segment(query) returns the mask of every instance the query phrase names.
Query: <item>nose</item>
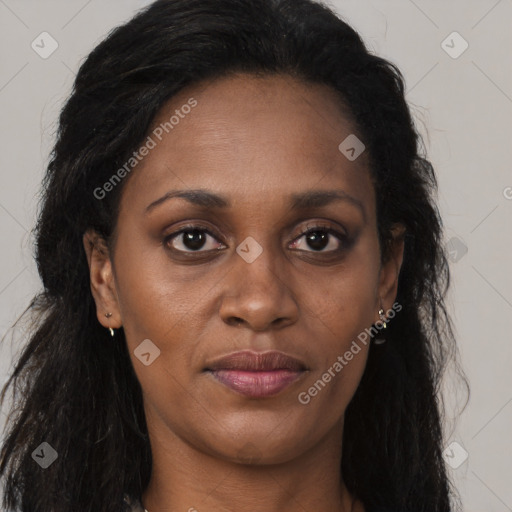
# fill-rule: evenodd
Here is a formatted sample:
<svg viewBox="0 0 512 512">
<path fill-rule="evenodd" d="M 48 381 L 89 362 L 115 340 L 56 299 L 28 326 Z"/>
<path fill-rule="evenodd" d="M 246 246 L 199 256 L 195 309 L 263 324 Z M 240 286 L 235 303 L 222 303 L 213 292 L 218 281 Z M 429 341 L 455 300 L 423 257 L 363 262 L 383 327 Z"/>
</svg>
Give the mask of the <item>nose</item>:
<svg viewBox="0 0 512 512">
<path fill-rule="evenodd" d="M 286 278 L 288 274 L 283 267 L 287 262 L 281 261 L 267 250 L 263 250 L 256 260 L 249 263 L 235 253 L 233 267 L 224 279 L 224 292 L 220 308 L 220 317 L 229 325 L 236 326 L 245 325 L 255 331 L 262 331 L 284 327 L 298 321 L 298 308 L 292 288 L 293 284 Z"/>
</svg>

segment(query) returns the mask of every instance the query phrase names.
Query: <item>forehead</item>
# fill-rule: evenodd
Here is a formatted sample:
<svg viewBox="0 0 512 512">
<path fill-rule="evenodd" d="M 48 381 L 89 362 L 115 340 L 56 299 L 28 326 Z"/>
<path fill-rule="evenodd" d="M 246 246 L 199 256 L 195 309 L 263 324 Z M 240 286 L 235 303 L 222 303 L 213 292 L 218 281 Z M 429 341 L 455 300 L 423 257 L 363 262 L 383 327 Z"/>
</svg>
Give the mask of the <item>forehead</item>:
<svg viewBox="0 0 512 512">
<path fill-rule="evenodd" d="M 355 128 L 349 120 L 336 92 L 327 86 L 319 84 L 306 84 L 286 75 L 275 75 L 260 77 L 244 74 L 203 82 L 184 89 L 164 104 L 156 116 L 148 133 L 155 145 L 137 166 L 126 185 L 122 202 L 138 209 L 144 207 L 171 189 L 206 188 L 233 198 L 232 205 L 243 204 L 253 200 L 282 202 L 283 197 L 309 189 L 341 188 L 369 203 L 369 210 L 373 201 L 373 192 L 364 151 L 355 161 L 351 161 L 340 151 L 339 146 L 347 137 L 355 134 Z"/>
</svg>

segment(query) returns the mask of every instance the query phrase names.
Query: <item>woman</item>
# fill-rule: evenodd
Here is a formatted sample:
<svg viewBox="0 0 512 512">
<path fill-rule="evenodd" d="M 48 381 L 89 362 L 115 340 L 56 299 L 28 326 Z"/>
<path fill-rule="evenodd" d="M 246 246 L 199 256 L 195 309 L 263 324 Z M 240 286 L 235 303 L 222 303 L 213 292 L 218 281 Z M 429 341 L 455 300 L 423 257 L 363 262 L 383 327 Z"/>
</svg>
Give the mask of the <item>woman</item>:
<svg viewBox="0 0 512 512">
<path fill-rule="evenodd" d="M 442 456 L 443 439 L 437 395 L 442 369 L 455 344 L 444 300 L 450 276 L 442 245 L 442 224 L 433 196 L 437 183 L 431 164 L 419 152 L 420 141 L 405 100 L 402 74 L 394 65 L 368 52 L 357 33 L 327 8 L 310 0 L 160 0 L 114 31 L 89 56 L 79 70 L 74 89 L 61 114 L 59 134 L 47 172 L 37 232 L 37 264 L 45 288 L 29 307 L 39 320 L 7 386 L 16 385 L 10 428 L 2 448 L 0 471 L 5 483 L 4 507 L 24 511 L 296 511 L 450 511 L 452 495 Z"/>
</svg>

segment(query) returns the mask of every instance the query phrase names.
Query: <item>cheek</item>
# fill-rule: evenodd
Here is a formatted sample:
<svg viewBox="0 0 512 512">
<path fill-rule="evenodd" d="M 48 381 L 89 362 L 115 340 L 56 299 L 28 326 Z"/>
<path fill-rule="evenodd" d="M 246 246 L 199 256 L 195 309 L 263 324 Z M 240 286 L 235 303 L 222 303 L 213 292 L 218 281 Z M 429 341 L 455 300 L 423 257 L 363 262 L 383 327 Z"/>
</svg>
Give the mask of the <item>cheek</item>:
<svg viewBox="0 0 512 512">
<path fill-rule="evenodd" d="M 136 374 L 150 402 L 164 404 L 180 404 L 185 409 L 191 409 L 183 389 L 192 390 L 194 375 L 200 370 L 198 366 L 200 345 L 204 342 L 204 329 L 208 319 L 214 314 L 212 310 L 214 303 L 211 298 L 222 275 L 206 266 L 200 271 L 198 267 L 172 265 L 163 247 L 148 247 L 148 240 L 136 244 L 136 236 L 120 238 L 116 251 L 116 282 L 124 332 L 128 348 Z M 137 356 L 144 340 L 150 340 L 155 347 L 148 347 L 158 355 L 147 367 Z"/>
<path fill-rule="evenodd" d="M 189 279 L 192 267 L 179 268 L 171 265 L 163 246 L 149 246 L 147 240 L 138 242 L 131 236 L 129 242 L 121 240 L 116 250 L 116 283 L 124 330 L 129 345 L 136 344 L 146 338 L 153 338 L 157 340 L 166 340 L 173 331 L 186 328 L 186 324 L 193 321 L 194 313 L 201 305 L 201 299 L 208 284 L 199 276 L 194 280 Z"/>
<path fill-rule="evenodd" d="M 362 294 L 359 287 L 359 295 L 347 295 L 340 289 L 336 300 L 325 300 L 319 304 L 319 309 L 325 308 L 322 313 L 322 336 L 317 336 L 318 342 L 310 351 L 311 359 L 317 361 L 307 381 L 299 391 L 297 399 L 312 416 L 320 416 L 326 424 L 334 425 L 344 413 L 356 391 L 365 369 L 371 340 L 364 330 L 372 324 L 371 306 L 373 299 L 372 293 Z M 350 301 L 342 302 L 346 297 L 350 297 Z"/>
<path fill-rule="evenodd" d="M 308 381 L 308 387 L 303 389 L 304 393 L 302 403 L 307 402 L 315 408 L 328 408 L 334 416 L 342 414 L 356 390 L 365 368 L 371 340 L 368 333 L 370 328 L 376 317 L 378 298 L 377 294 L 378 282 L 378 258 L 367 248 L 359 254 L 354 254 L 339 271 L 324 282 L 317 282 L 314 288 L 309 291 L 313 299 L 310 303 L 317 334 L 323 333 L 315 338 L 320 341 L 310 349 L 311 357 L 319 362 Z"/>
<path fill-rule="evenodd" d="M 315 299 L 310 302 L 319 323 L 323 324 L 334 336 L 338 343 L 330 346 L 330 350 L 342 350 L 344 346 L 372 324 L 376 318 L 378 306 L 378 263 L 369 251 L 365 254 L 354 254 L 338 272 L 334 273 L 322 282 L 315 284 L 314 288 L 309 284 L 309 293 Z"/>
</svg>

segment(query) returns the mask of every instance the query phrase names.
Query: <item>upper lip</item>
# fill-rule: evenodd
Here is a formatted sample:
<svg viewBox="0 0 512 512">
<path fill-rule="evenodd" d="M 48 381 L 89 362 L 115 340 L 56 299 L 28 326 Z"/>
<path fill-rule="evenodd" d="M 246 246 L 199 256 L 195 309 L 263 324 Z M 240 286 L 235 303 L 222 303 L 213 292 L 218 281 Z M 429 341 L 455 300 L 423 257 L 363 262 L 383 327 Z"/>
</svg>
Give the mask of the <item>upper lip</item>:
<svg viewBox="0 0 512 512">
<path fill-rule="evenodd" d="M 214 360 L 208 364 L 205 370 L 234 370 L 257 371 L 272 371 L 282 369 L 296 371 L 302 371 L 308 369 L 304 363 L 299 359 L 279 351 L 256 352 L 249 350 L 242 350 Z"/>
</svg>

